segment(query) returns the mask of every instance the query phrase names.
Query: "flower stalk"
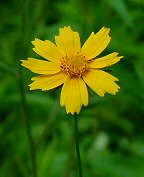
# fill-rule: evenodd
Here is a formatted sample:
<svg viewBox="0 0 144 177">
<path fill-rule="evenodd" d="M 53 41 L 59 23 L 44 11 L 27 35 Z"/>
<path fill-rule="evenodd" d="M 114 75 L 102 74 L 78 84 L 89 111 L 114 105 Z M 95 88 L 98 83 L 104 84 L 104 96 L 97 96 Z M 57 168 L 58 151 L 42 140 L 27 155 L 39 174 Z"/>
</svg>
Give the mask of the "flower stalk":
<svg viewBox="0 0 144 177">
<path fill-rule="evenodd" d="M 78 127 L 78 117 L 76 113 L 74 118 L 75 126 L 75 136 L 76 150 L 77 158 L 79 173 L 79 177 L 80 177 L 84 176 L 82 174 L 82 166 L 80 154 L 79 142 Z"/>
<path fill-rule="evenodd" d="M 17 71 L 16 73 L 15 69 L 10 66 L 5 62 L 4 61 L 0 61 L 0 68 L 1 70 L 9 73 L 10 74 L 11 74 L 16 77 L 17 75 Z"/>
<path fill-rule="evenodd" d="M 30 123 L 29 118 L 27 107 L 26 97 L 24 87 L 23 78 L 23 74 L 20 61 L 19 59 L 18 81 L 20 93 L 21 101 L 22 113 L 25 123 L 25 127 L 27 135 L 29 148 L 30 149 L 30 153 L 32 166 L 32 175 L 33 177 L 37 177 L 36 157 L 34 144 L 33 141 L 31 127 Z M 25 47 L 25 42 L 26 28 L 26 9 L 26 5 L 24 0 L 22 0 L 20 1 L 21 19 L 21 29 L 20 34 L 19 57 L 24 57 L 24 56 L 26 52 Z"/>
</svg>

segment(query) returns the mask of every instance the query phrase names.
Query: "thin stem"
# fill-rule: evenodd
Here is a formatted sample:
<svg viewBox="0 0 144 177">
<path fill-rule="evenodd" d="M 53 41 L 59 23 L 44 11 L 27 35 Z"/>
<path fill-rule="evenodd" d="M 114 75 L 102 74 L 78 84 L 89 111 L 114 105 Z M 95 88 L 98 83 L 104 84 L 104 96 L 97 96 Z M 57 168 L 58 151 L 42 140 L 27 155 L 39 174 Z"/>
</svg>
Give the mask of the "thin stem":
<svg viewBox="0 0 144 177">
<path fill-rule="evenodd" d="M 79 177 L 82 177 L 82 167 L 80 154 L 79 143 L 78 127 L 78 117 L 76 113 L 74 118 L 75 124 L 75 133 L 76 147 L 77 158 L 79 171 Z"/>
<path fill-rule="evenodd" d="M 22 77 L 20 77 L 19 82 L 20 88 L 20 92 L 22 105 L 23 117 L 25 121 L 26 131 L 29 145 L 31 158 L 32 165 L 32 169 L 33 177 L 37 177 L 36 159 L 35 150 L 35 149 L 32 136 L 31 127 L 29 120 L 27 106 L 26 99 L 24 91 Z"/>
<path fill-rule="evenodd" d="M 0 61 L 0 68 L 5 71 L 15 76 L 17 76 L 17 72 L 10 66 L 5 62 L 4 61 Z"/>
<path fill-rule="evenodd" d="M 30 150 L 31 159 L 32 165 L 32 169 L 33 177 L 37 177 L 36 158 L 35 151 L 35 149 L 32 136 L 31 127 L 29 120 L 28 112 L 27 107 L 26 97 L 24 88 L 23 79 L 22 67 L 21 66 L 20 59 L 19 61 L 19 75 L 18 79 L 20 91 L 21 101 L 23 117 L 25 122 L 27 136 Z M 24 57 L 25 53 L 26 53 L 25 48 L 25 43 L 24 45 L 26 23 L 26 6 L 25 1 L 21 0 L 20 8 L 21 12 L 21 32 L 20 43 L 19 48 L 20 46 L 19 55 L 23 57 Z"/>
<path fill-rule="evenodd" d="M 49 128 L 54 117 L 56 116 L 57 112 L 57 103 L 55 103 L 52 109 L 51 113 L 47 119 L 45 124 L 40 134 L 37 139 L 36 143 L 35 144 L 35 148 L 37 149 L 44 138 L 45 138 L 47 131 Z"/>
</svg>

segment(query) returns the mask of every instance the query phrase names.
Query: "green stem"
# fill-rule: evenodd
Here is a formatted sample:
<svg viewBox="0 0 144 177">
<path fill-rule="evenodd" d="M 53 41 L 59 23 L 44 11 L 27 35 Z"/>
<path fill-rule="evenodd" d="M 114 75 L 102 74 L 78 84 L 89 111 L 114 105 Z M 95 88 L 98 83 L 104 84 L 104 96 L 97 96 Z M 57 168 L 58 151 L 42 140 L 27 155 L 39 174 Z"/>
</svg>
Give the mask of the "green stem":
<svg viewBox="0 0 144 177">
<path fill-rule="evenodd" d="M 19 75 L 18 79 L 20 91 L 21 100 L 22 108 L 23 115 L 25 123 L 27 136 L 29 145 L 31 158 L 32 166 L 32 171 L 33 177 L 37 177 L 36 159 L 35 150 L 35 149 L 32 136 L 31 127 L 28 114 L 26 98 L 24 87 L 23 78 L 22 68 L 20 60 L 19 61 Z M 26 19 L 26 5 L 24 0 L 21 0 L 20 8 L 21 12 L 21 32 L 20 43 L 19 48 L 20 46 L 19 55 L 23 57 L 24 57 L 26 52 L 25 47 L 25 43 L 24 38 L 25 40 Z"/>
<path fill-rule="evenodd" d="M 20 78 L 19 79 L 20 93 L 21 97 L 22 109 L 23 113 L 23 117 L 25 121 L 26 131 L 29 145 L 31 158 L 32 165 L 32 169 L 33 177 L 37 177 L 36 159 L 35 150 L 35 149 L 32 136 L 31 127 L 29 120 L 28 112 L 27 107 L 26 99 L 24 90 L 23 83 L 22 74 L 20 70 L 19 74 Z"/>
<path fill-rule="evenodd" d="M 54 117 L 56 116 L 57 112 L 57 103 L 55 103 L 52 109 L 51 113 L 47 119 L 43 128 L 40 135 L 39 135 L 35 144 L 35 148 L 37 149 L 42 141 L 46 135 L 47 131 L 49 128 Z"/>
<path fill-rule="evenodd" d="M 15 76 L 17 76 L 17 74 L 15 70 L 5 62 L 4 61 L 0 61 L 0 67 L 2 70 L 7 72 Z"/>
<path fill-rule="evenodd" d="M 76 147 L 77 158 L 79 171 L 79 177 L 82 177 L 82 167 L 80 154 L 79 143 L 78 127 L 78 117 L 76 113 L 74 118 L 75 124 L 75 133 Z"/>
</svg>

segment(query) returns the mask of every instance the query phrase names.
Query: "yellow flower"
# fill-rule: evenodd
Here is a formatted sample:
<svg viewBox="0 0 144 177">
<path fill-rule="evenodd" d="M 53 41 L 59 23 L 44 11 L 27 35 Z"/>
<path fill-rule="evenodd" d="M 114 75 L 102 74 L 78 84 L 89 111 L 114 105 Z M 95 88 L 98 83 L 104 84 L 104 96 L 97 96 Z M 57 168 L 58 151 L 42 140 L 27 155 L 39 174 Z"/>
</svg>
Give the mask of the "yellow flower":
<svg viewBox="0 0 144 177">
<path fill-rule="evenodd" d="M 117 57 L 118 53 L 114 52 L 110 54 L 103 57 L 96 58 L 108 45 L 111 39 L 109 36 L 110 29 L 103 27 L 100 31 L 96 33 L 92 32 L 90 36 L 81 48 L 79 33 L 72 30 L 70 26 L 67 27 L 60 28 L 60 35 L 55 37 L 56 45 L 48 40 L 43 41 L 36 39 L 32 42 L 34 46 L 33 50 L 48 61 L 41 60 L 32 58 L 28 58 L 28 60 L 22 60 L 22 66 L 23 66 L 40 75 L 32 78 L 33 83 L 30 84 L 30 90 L 41 89 L 43 91 L 52 89 L 62 85 L 62 88 L 60 98 L 60 105 L 66 107 L 66 112 L 73 114 L 76 112 L 78 115 L 83 105 L 88 106 L 88 92 L 87 87 L 89 87 L 96 93 L 100 96 L 104 96 L 105 92 L 115 95 L 118 91 L 120 87 L 114 82 L 119 80 L 117 78 L 100 69 L 102 68 L 110 66 L 118 62 L 122 57 Z"/>
</svg>

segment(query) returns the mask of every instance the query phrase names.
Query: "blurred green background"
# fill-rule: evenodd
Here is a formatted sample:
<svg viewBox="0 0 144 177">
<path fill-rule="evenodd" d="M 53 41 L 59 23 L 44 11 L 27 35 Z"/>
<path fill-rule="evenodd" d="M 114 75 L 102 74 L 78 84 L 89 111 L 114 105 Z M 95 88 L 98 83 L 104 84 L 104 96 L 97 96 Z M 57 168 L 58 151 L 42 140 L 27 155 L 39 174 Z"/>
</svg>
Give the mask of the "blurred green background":
<svg viewBox="0 0 144 177">
<path fill-rule="evenodd" d="M 59 96 L 60 90 L 55 90 L 46 92 L 38 91 L 29 91 L 27 84 L 31 83 L 31 77 L 36 75 L 28 70 L 20 66 L 20 59 L 27 59 L 27 57 L 32 57 L 41 58 L 32 51 L 33 46 L 30 42 L 36 38 L 44 40 L 48 39 L 54 42 L 54 36 L 59 34 L 59 27 L 70 25 L 72 28 L 80 33 L 82 44 L 86 40 L 92 31 L 96 32 L 103 26 L 111 28 L 112 41 L 102 55 L 103 56 L 112 52 L 119 52 L 124 58 L 121 62 L 111 67 L 113 75 L 119 78 L 120 92 L 115 96 L 107 94 L 102 99 L 95 94 L 89 98 L 89 106 L 82 109 L 79 119 L 79 124 L 80 146 L 84 177 L 144 177 L 144 0 L 91 0 L 87 1 L 77 0 L 27 0 L 23 1 L 13 0 L 0 0 L 0 9 L 1 13 L 0 18 L 0 177 L 32 177 L 32 170 L 30 150 L 27 134 L 25 115 L 26 115 L 31 126 L 33 139 L 36 151 L 37 169 L 39 177 L 74 177 L 78 176 L 75 150 L 74 129 L 73 117 L 70 115 L 66 115 L 65 108 L 60 107 L 59 102 Z M 27 113 L 25 111 L 24 97 L 26 97 Z"/>
</svg>

